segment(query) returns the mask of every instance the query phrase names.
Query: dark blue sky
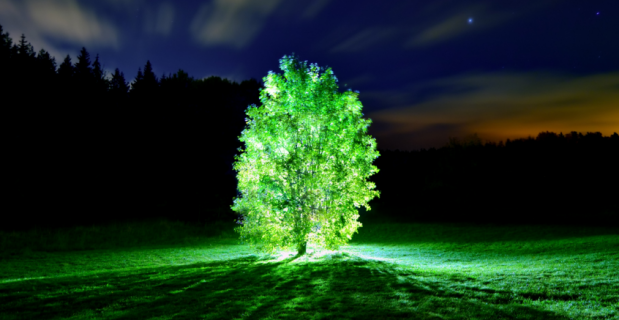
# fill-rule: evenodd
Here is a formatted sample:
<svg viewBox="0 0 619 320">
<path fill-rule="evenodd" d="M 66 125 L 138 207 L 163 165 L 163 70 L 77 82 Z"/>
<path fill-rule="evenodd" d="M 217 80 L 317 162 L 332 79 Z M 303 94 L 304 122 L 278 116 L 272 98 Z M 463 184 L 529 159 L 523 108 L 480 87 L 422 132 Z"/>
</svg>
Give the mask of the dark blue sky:
<svg viewBox="0 0 619 320">
<path fill-rule="evenodd" d="M 37 51 L 43 47 L 54 56 L 59 64 L 68 53 L 74 61 L 81 47 L 85 46 L 93 58 L 97 53 L 108 74 L 118 67 L 130 82 L 149 59 L 157 76 L 183 69 L 195 78 L 218 76 L 239 82 L 251 78 L 261 80 L 271 69 L 279 74 L 279 59 L 294 52 L 303 60 L 332 68 L 342 89 L 359 90 L 365 115 L 374 121 L 369 132 L 377 138 L 379 149 L 415 149 L 443 146 L 451 136 L 462 137 L 476 132 L 483 140 L 496 141 L 537 135 L 540 131 L 569 132 L 601 132 L 606 136 L 619 130 L 619 0 L 548 1 L 434 0 L 429 1 L 253 0 L 182 1 L 110 0 L 86 1 L 68 0 L 0 0 L 0 23 L 16 43 L 23 32 Z"/>
</svg>

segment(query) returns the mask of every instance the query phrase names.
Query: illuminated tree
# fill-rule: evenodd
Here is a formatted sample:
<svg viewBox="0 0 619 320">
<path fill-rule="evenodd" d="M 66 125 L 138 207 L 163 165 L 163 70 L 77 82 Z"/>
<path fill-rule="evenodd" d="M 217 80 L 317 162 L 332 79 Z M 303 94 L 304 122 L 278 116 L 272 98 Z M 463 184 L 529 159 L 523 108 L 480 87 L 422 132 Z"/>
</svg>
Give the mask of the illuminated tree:
<svg viewBox="0 0 619 320">
<path fill-rule="evenodd" d="M 368 202 L 379 194 L 373 183 L 365 180 L 379 170 L 371 163 L 379 156 L 374 138 L 365 133 L 372 120 L 362 118 L 362 104 L 357 100 L 358 92 L 338 92 L 337 80 L 330 67 L 325 70 L 314 64 L 307 65 L 307 61 L 301 63 L 296 56 L 284 56 L 280 61 L 280 67 L 285 73 L 281 75 L 271 72 L 264 78 L 265 86 L 260 92 L 261 108 L 251 104 L 246 111 L 246 127 L 239 138 L 246 145 L 241 154 L 235 157 L 234 168 L 237 172 L 239 197 L 235 198 L 231 209 L 240 214 L 239 225 L 235 230 L 240 233 L 241 240 L 261 251 L 271 253 L 277 250 L 296 248 L 298 257 L 305 253 L 308 243 L 331 250 L 336 250 L 348 241 L 361 225 L 357 209 L 362 206 L 370 210 Z"/>
</svg>

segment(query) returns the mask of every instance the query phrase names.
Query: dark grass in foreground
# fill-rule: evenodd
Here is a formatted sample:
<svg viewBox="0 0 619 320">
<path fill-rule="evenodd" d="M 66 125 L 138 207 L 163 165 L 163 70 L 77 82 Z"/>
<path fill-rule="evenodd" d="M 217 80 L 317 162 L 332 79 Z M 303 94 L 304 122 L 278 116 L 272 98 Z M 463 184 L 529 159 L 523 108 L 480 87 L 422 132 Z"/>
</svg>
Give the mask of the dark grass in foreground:
<svg viewBox="0 0 619 320">
<path fill-rule="evenodd" d="M 35 227 L 25 231 L 0 231 L 0 257 L 8 255 L 18 255 L 35 251 L 42 251 L 46 252 L 122 248 L 165 245 L 180 245 L 198 243 L 206 238 L 219 237 L 234 237 L 234 222 L 193 223 L 178 221 L 173 221 L 161 218 L 149 219 L 151 220 L 135 221 L 109 222 L 101 225 L 83 225 L 71 227 L 48 228 L 42 227 Z"/>
<path fill-rule="evenodd" d="M 290 251 L 274 256 L 257 255 L 243 245 L 238 245 L 231 225 L 212 229 L 163 221 L 147 223 L 141 232 L 138 224 L 131 225 L 141 246 L 118 242 L 115 248 L 82 240 L 80 251 L 72 250 L 72 240 L 46 250 L 31 243 L 30 250 L 3 255 L 0 266 L 0 319 L 95 318 L 280 319 L 538 319 L 619 319 L 619 231 L 615 228 L 590 227 L 510 226 L 477 226 L 473 225 L 366 223 L 340 253 L 318 252 L 295 260 Z M 169 245 L 156 240 L 146 241 L 154 224 L 176 226 L 168 234 Z M 106 227 L 119 233 L 126 225 L 100 227 L 99 232 L 106 233 Z M 58 237 L 51 232 L 39 236 Z M 73 237 L 83 237 L 77 230 Z"/>
</svg>

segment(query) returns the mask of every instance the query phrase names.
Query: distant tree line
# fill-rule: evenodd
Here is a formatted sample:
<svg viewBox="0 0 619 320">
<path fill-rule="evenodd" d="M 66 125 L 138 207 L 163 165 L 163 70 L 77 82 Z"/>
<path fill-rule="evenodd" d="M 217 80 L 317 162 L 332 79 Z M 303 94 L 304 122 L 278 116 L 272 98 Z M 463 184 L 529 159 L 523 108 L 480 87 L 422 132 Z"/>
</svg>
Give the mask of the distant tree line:
<svg viewBox="0 0 619 320">
<path fill-rule="evenodd" d="M 16 223 L 43 224 L 93 223 L 118 219 L 166 216 L 173 218 L 206 220 L 235 218 L 229 207 L 236 192 L 236 177 L 231 165 L 241 143 L 238 138 L 244 127 L 245 110 L 250 103 L 260 105 L 259 94 L 262 83 L 252 79 L 238 83 L 217 77 L 195 79 L 182 70 L 172 74 L 156 76 L 149 60 L 130 83 L 119 69 L 107 76 L 97 54 L 93 60 L 85 47 L 74 60 L 68 54 L 60 64 L 42 48 L 37 54 L 24 35 L 16 44 L 0 26 L 0 75 L 7 132 L 5 136 L 6 184 L 11 189 L 8 199 L 13 205 L 9 213 Z"/>
<path fill-rule="evenodd" d="M 536 138 L 530 137 L 521 139 L 482 143 L 476 134 L 461 141 L 453 138 L 442 148 L 422 149 L 418 151 L 380 150 L 381 156 L 374 163 L 381 170 L 373 179 L 382 195 L 371 203 L 378 213 L 406 220 L 420 220 L 511 223 L 556 223 L 569 224 L 598 223 L 619 223 L 619 137 L 616 133 L 604 138 L 600 132 L 558 134 L 551 132 L 540 132 Z"/>
<path fill-rule="evenodd" d="M 68 54 L 60 64 L 43 48 L 36 53 L 23 34 L 16 44 L 0 26 L 0 84 L 5 127 L 3 142 L 4 184 L 9 190 L 0 228 L 16 228 L 20 226 L 80 224 L 159 216 L 185 220 L 234 220 L 236 216 L 230 209 L 233 197 L 237 195 L 237 181 L 232 166 L 234 156 L 242 145 L 238 138 L 245 126 L 245 108 L 253 103 L 260 107 L 259 93 L 262 83 L 252 79 L 238 83 L 217 77 L 195 79 L 182 70 L 172 74 L 156 76 L 149 60 L 130 83 L 119 69 L 107 76 L 97 54 L 93 60 L 85 47 L 73 61 Z M 372 177 L 382 195 L 373 201 L 371 215 L 391 216 L 405 220 L 478 221 L 499 222 L 556 222 L 611 221 L 618 213 L 618 136 L 603 137 L 599 132 L 583 134 L 572 132 L 565 135 L 545 132 L 534 138 L 484 144 L 475 136 L 460 141 L 454 137 L 442 148 L 416 151 L 380 150 L 381 155 L 374 163 L 381 171 Z"/>
</svg>

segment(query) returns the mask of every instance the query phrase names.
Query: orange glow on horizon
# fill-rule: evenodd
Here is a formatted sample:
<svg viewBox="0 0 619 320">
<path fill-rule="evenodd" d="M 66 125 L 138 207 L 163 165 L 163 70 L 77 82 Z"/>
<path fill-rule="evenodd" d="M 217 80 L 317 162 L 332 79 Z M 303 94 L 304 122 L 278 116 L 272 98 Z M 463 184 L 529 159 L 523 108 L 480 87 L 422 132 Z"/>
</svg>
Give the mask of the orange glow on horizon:
<svg viewBox="0 0 619 320">
<path fill-rule="evenodd" d="M 454 90 L 457 94 L 448 93 L 413 105 L 378 111 L 368 115 L 379 128 L 372 131 L 382 149 L 398 149 L 408 150 L 433 147 L 438 148 L 448 142 L 449 137 L 462 137 L 476 133 L 484 143 L 488 141 L 496 142 L 537 136 L 541 132 L 547 131 L 566 134 L 573 131 L 580 132 L 601 132 L 604 137 L 619 131 L 619 73 L 591 75 L 582 77 L 561 76 L 545 73 L 468 75 L 436 81 L 429 86 L 439 86 Z"/>
</svg>

